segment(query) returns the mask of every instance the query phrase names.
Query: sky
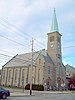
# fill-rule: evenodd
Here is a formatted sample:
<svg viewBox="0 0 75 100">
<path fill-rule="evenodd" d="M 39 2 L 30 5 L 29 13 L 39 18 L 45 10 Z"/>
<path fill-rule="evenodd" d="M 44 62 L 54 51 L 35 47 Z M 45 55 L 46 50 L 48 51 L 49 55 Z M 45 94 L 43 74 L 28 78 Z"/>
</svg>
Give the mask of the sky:
<svg viewBox="0 0 75 100">
<path fill-rule="evenodd" d="M 62 35 L 62 63 L 63 61 L 64 65 L 69 64 L 74 67 L 75 67 L 75 0 L 0 0 L 0 68 L 2 68 L 2 66 L 14 56 L 17 54 L 22 54 L 27 52 L 31 52 L 32 46 L 32 37 L 34 41 L 33 45 L 34 51 L 37 51 L 43 49 L 47 49 L 47 33 L 50 32 L 52 19 L 53 11 L 55 7 L 56 11 L 56 14 L 58 23 L 59 31 Z"/>
</svg>

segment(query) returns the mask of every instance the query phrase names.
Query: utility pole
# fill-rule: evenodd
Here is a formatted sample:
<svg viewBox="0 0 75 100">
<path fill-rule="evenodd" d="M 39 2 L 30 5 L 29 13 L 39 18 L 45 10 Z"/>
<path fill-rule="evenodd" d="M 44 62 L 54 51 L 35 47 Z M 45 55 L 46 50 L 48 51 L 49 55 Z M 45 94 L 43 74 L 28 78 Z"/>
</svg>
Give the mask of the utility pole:
<svg viewBox="0 0 75 100">
<path fill-rule="evenodd" d="M 32 74 L 33 62 L 33 38 L 32 41 L 32 59 L 31 70 L 30 81 L 30 95 L 32 95 Z"/>
</svg>

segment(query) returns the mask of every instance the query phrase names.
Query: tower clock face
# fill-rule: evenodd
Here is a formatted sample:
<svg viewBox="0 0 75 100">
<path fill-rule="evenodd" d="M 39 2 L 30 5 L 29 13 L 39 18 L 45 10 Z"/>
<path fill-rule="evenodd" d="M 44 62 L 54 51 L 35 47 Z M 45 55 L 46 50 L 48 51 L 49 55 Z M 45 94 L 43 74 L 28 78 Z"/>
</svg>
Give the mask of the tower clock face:
<svg viewBox="0 0 75 100">
<path fill-rule="evenodd" d="M 54 46 L 55 45 L 51 44 L 50 47 L 53 48 Z"/>
</svg>

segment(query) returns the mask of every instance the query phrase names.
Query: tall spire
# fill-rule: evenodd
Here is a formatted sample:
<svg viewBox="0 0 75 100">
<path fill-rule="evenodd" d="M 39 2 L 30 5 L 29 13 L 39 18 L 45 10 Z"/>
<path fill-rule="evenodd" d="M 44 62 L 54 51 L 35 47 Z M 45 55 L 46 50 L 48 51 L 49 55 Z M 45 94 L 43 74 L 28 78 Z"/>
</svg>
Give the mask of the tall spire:
<svg viewBox="0 0 75 100">
<path fill-rule="evenodd" d="M 50 32 L 57 32 L 55 31 L 59 32 L 58 27 L 58 25 L 56 16 L 55 7 L 54 10 L 52 21 L 51 30 Z"/>
</svg>

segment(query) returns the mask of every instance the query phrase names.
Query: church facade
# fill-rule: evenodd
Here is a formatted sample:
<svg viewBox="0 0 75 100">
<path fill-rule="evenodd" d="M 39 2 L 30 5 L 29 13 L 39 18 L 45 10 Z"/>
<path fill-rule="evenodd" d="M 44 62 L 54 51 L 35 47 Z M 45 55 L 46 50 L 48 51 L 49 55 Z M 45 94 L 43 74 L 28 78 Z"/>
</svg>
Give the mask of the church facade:
<svg viewBox="0 0 75 100">
<path fill-rule="evenodd" d="M 41 84 L 45 86 L 46 85 L 47 87 L 47 85 L 51 87 L 52 89 L 57 88 L 58 90 L 61 86 L 65 86 L 66 81 L 65 68 L 65 67 L 62 62 L 62 58 L 61 45 L 61 34 L 59 33 L 57 20 L 55 10 L 54 11 L 52 23 L 51 30 L 49 33 L 46 34 L 48 35 L 47 50 L 44 49 L 33 53 L 33 67 L 32 64 L 32 53 L 29 53 L 17 55 L 15 56 L 2 67 L 2 68 L 1 85 L 8 86 L 25 87 L 29 82 L 30 84 L 31 80 L 32 78 L 32 83 L 35 84 Z"/>
</svg>

